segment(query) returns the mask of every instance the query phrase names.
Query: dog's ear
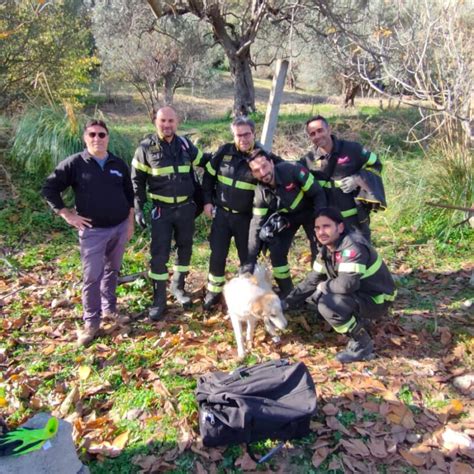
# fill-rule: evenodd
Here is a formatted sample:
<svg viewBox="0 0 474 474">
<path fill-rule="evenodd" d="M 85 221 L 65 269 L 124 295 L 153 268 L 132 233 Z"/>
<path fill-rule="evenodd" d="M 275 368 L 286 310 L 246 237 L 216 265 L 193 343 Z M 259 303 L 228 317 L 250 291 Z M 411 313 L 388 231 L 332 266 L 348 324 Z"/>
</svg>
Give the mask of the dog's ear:
<svg viewBox="0 0 474 474">
<path fill-rule="evenodd" d="M 251 308 L 251 313 L 259 317 L 263 317 L 265 315 L 266 305 L 264 298 L 265 298 L 265 295 L 258 297 L 251 305 L 250 310 Z"/>
<path fill-rule="evenodd" d="M 263 317 L 269 315 L 274 304 L 277 299 L 278 301 L 278 296 L 273 293 L 265 293 L 254 301 L 251 306 L 251 312 L 256 315 Z"/>
</svg>

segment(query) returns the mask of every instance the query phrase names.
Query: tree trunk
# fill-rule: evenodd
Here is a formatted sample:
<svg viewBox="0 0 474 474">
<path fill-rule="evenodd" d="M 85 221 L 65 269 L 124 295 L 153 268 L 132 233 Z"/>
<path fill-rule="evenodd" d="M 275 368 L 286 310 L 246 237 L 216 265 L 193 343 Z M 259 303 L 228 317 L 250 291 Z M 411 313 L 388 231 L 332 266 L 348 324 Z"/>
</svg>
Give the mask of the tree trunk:
<svg viewBox="0 0 474 474">
<path fill-rule="evenodd" d="M 231 69 L 231 73 L 234 84 L 234 101 L 233 112 L 234 116 L 248 115 L 249 114 L 256 111 L 255 100 L 255 92 L 253 78 L 250 64 L 250 50 L 248 50 L 239 56 L 234 56 L 228 55 Z"/>
<path fill-rule="evenodd" d="M 163 92 L 163 101 L 165 105 L 167 105 L 171 106 L 173 104 L 175 85 L 174 74 L 164 75 Z"/>
</svg>

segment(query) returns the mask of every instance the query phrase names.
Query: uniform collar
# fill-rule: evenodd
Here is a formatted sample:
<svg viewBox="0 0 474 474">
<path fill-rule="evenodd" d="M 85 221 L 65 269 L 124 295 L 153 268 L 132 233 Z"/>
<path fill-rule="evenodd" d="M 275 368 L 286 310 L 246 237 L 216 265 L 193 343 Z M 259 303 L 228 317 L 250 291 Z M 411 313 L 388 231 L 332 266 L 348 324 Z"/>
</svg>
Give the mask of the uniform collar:
<svg viewBox="0 0 474 474">
<path fill-rule="evenodd" d="M 321 150 L 318 147 L 314 152 L 314 160 L 316 160 L 328 157 L 335 154 L 338 154 L 340 150 L 341 146 L 341 142 L 337 139 L 335 135 L 331 135 L 331 137 L 333 145 L 332 151 L 329 153 L 325 153 Z"/>
</svg>

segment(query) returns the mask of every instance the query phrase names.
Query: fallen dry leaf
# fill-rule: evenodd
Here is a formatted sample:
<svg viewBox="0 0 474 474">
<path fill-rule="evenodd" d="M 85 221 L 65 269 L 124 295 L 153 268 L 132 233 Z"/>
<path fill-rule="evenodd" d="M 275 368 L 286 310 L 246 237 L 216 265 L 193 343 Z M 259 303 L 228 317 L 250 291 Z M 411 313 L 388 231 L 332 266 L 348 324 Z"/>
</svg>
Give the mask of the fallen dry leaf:
<svg viewBox="0 0 474 474">
<path fill-rule="evenodd" d="M 242 470 L 246 471 L 251 470 L 255 470 L 257 466 L 257 463 L 251 458 L 247 452 L 240 457 L 236 460 L 234 464 L 236 467 L 240 467 Z"/>
<path fill-rule="evenodd" d="M 322 448 L 316 449 L 312 457 L 312 465 L 316 468 L 318 468 L 325 460 L 330 452 L 330 451 L 327 446 L 323 446 Z"/>
<path fill-rule="evenodd" d="M 339 411 L 338 407 L 330 403 L 326 404 L 322 409 L 322 410 L 327 416 L 336 415 Z"/>
<path fill-rule="evenodd" d="M 129 431 L 125 431 L 125 432 L 119 435 L 112 441 L 112 445 L 116 448 L 122 450 L 126 445 L 128 441 L 129 435 Z"/>
<path fill-rule="evenodd" d="M 348 451 L 348 453 L 354 456 L 360 456 L 365 457 L 370 455 L 369 450 L 362 440 L 358 439 L 351 439 L 349 440 L 342 440 L 341 443 L 344 448 Z"/>
<path fill-rule="evenodd" d="M 91 368 L 92 367 L 83 365 L 79 367 L 78 372 L 80 380 L 86 380 L 89 376 L 91 372 Z"/>
<path fill-rule="evenodd" d="M 405 450 L 401 450 L 399 451 L 402 457 L 410 464 L 417 467 L 421 467 L 421 466 L 425 465 L 426 461 L 425 457 L 423 455 L 415 454 L 409 451 Z"/>
<path fill-rule="evenodd" d="M 474 474 L 474 469 L 469 465 L 460 461 L 454 461 L 450 466 L 449 474 Z"/>
<path fill-rule="evenodd" d="M 373 456 L 377 458 L 382 459 L 388 456 L 388 454 L 385 445 L 385 441 L 382 439 L 372 439 L 367 443 L 368 448 Z"/>
</svg>

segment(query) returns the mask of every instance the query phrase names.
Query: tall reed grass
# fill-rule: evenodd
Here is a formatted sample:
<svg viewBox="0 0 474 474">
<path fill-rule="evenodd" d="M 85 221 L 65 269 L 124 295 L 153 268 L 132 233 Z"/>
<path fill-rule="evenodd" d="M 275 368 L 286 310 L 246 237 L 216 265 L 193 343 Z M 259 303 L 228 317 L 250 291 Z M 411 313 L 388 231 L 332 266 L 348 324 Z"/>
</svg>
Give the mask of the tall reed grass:
<svg viewBox="0 0 474 474">
<path fill-rule="evenodd" d="M 35 174 L 42 178 L 46 175 L 62 160 L 68 156 L 82 150 L 84 146 L 82 139 L 83 126 L 89 118 L 84 115 L 75 114 L 71 108 L 59 109 L 47 107 L 32 109 L 23 115 L 17 126 L 9 155 L 14 164 L 25 171 Z M 134 147 L 130 141 L 111 127 L 109 127 L 110 133 L 110 139 L 109 150 L 129 162 L 132 156 Z"/>
</svg>

